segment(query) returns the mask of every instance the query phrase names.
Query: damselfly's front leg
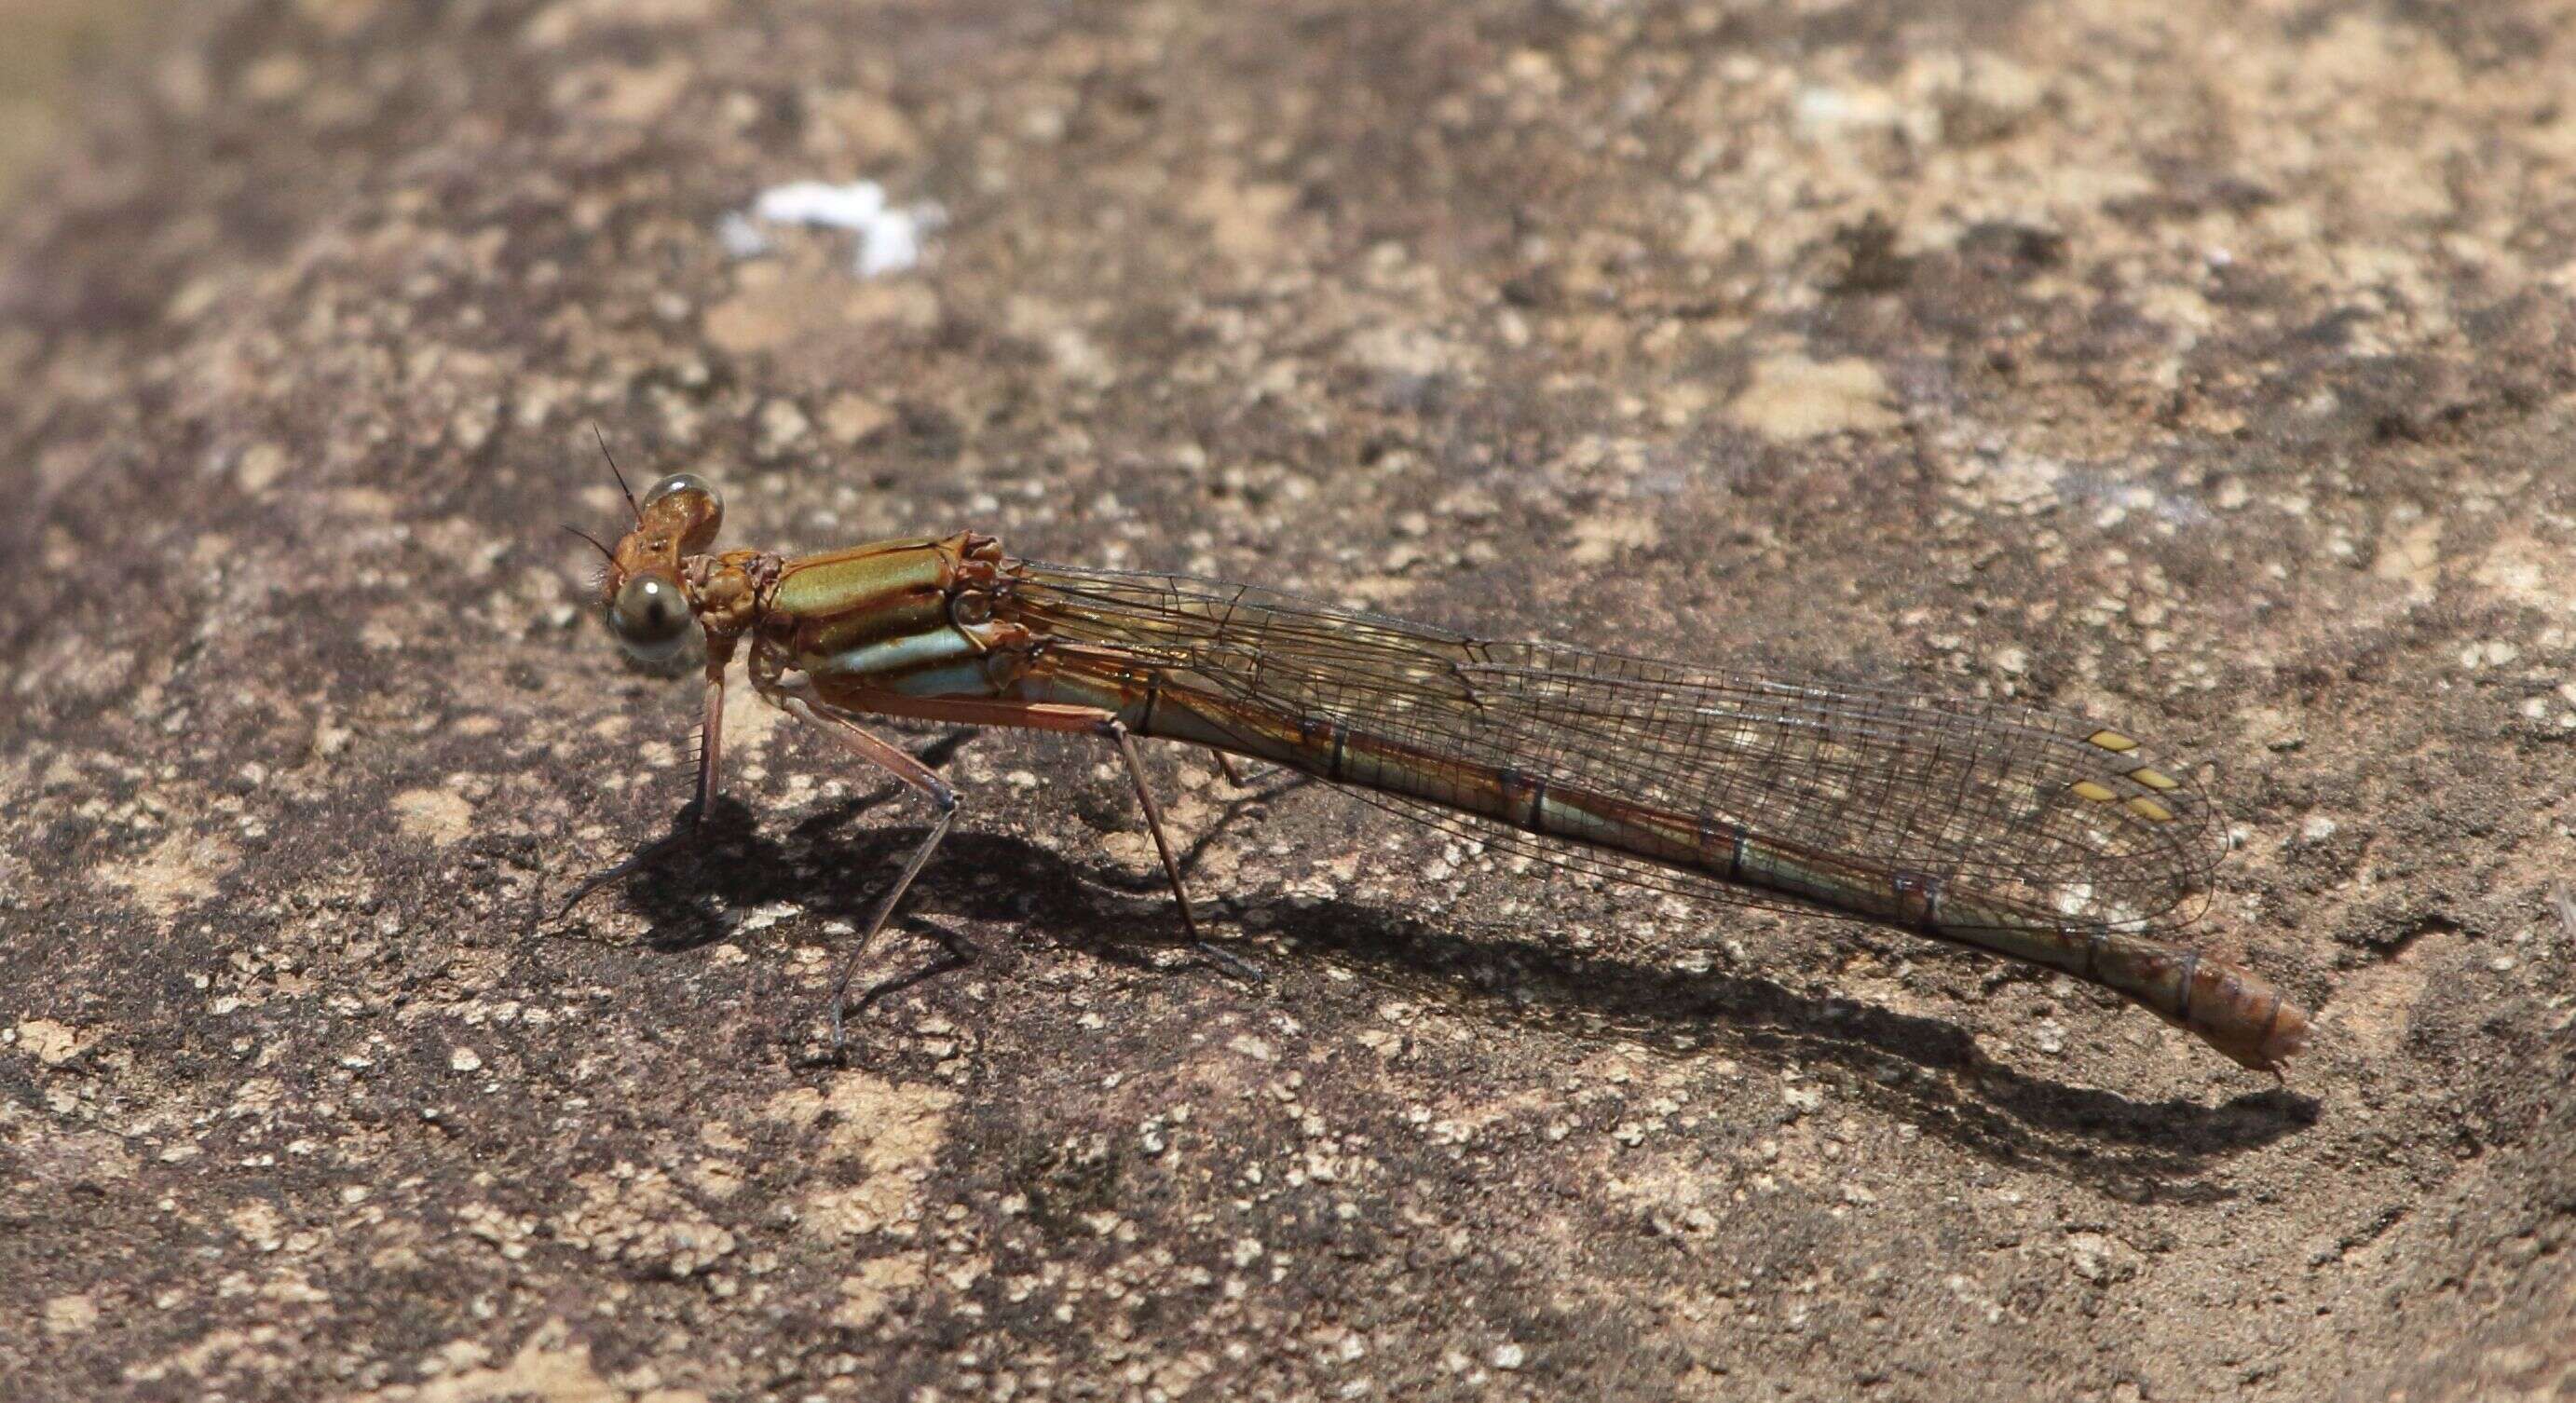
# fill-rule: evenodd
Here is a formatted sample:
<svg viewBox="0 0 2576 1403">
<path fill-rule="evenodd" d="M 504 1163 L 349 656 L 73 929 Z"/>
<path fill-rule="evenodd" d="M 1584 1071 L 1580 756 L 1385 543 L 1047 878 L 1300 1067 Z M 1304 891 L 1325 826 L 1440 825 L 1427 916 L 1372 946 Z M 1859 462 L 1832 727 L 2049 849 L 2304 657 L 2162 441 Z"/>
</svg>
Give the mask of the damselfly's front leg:
<svg viewBox="0 0 2576 1403">
<path fill-rule="evenodd" d="M 613 885 L 646 868 L 670 852 L 698 839 L 712 809 L 720 778 L 721 742 L 725 686 L 719 665 L 708 677 L 700 736 L 698 768 L 693 797 L 671 833 L 639 849 L 628 858 L 583 880 L 554 911 L 554 918 L 560 920 L 591 893 Z"/>
<path fill-rule="evenodd" d="M 958 803 L 954 791 L 926 766 L 905 751 L 837 713 L 819 712 L 802 697 L 787 697 L 779 703 L 790 714 L 821 729 L 864 762 L 882 770 L 931 801 L 938 813 L 931 829 L 877 905 L 868 924 L 840 964 L 832 983 L 831 1020 L 833 1046 L 836 1057 L 846 1048 L 845 1019 L 848 988 L 864 952 L 882 928 L 952 826 Z"/>
</svg>

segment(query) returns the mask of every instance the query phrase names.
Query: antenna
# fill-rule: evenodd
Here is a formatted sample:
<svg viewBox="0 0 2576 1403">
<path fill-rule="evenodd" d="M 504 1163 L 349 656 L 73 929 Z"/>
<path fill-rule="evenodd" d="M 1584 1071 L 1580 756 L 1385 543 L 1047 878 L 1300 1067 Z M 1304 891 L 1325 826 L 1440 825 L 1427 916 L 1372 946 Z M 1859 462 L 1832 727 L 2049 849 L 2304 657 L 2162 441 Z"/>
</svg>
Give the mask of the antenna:
<svg viewBox="0 0 2576 1403">
<path fill-rule="evenodd" d="M 641 525 L 641 513 L 630 488 L 617 466 L 605 440 L 604 433 L 595 420 L 592 427 L 599 446 L 637 522 Z"/>
<path fill-rule="evenodd" d="M 584 540 L 598 550 L 612 567 L 615 563 L 615 556 L 612 549 L 580 528 L 565 523 L 562 529 Z"/>
</svg>

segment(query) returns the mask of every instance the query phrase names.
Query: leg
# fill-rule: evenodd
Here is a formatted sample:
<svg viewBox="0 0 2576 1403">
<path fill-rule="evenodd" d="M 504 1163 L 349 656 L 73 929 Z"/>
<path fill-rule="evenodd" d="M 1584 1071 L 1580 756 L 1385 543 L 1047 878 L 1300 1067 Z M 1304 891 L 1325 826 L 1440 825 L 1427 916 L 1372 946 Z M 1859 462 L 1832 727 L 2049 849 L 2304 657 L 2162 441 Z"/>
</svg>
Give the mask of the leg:
<svg viewBox="0 0 2576 1403">
<path fill-rule="evenodd" d="M 1246 773 L 1228 753 L 1209 746 L 1209 753 L 1220 771 L 1232 787 L 1239 790 L 1249 789 L 1255 784 L 1267 780 L 1289 768 L 1274 763 L 1268 764 L 1255 773 Z"/>
<path fill-rule="evenodd" d="M 1119 748 L 1177 902 L 1184 927 L 1198 953 L 1238 976 L 1257 980 L 1262 977 L 1258 969 L 1240 958 L 1215 946 L 1201 936 L 1172 846 L 1165 833 L 1160 808 L 1146 781 L 1129 729 L 1113 716 L 1102 723 L 1099 731 Z"/>
<path fill-rule="evenodd" d="M 1112 712 L 1077 705 L 962 698 L 912 698 L 886 692 L 852 697 L 851 704 L 879 714 L 981 726 L 1001 726 L 1061 733 L 1088 733 L 1112 740 L 1120 749 L 1181 908 L 1184 921 L 1200 954 L 1237 976 L 1256 980 L 1263 976 L 1255 966 L 1198 938 L 1197 926 L 1182 883 L 1178 865 L 1162 827 L 1160 809 L 1148 789 L 1128 730 Z"/>
<path fill-rule="evenodd" d="M 694 802 L 696 823 L 703 824 L 711 810 L 719 783 L 724 687 L 721 670 L 710 675 L 702 724 L 698 775 Z"/>
<path fill-rule="evenodd" d="M 623 861 L 593 874 L 578 885 L 553 914 L 559 920 L 591 893 L 614 884 L 647 867 L 667 853 L 696 839 L 710 812 L 719 785 L 724 688 L 721 670 L 709 675 L 701 729 L 697 777 L 691 802 L 683 811 L 674 832 L 643 847 Z M 545 919 L 541 908 L 538 919 Z"/>
<path fill-rule="evenodd" d="M 1211 747 L 1209 752 L 1220 771 L 1232 786 L 1239 789 L 1246 787 L 1245 779 L 1226 752 Z"/>
<path fill-rule="evenodd" d="M 861 760 L 885 771 L 932 802 L 938 812 L 932 828 L 874 910 L 870 920 L 838 968 L 832 983 L 831 1025 L 835 1055 L 845 1049 L 845 1012 L 849 983 L 866 948 L 887 923 L 895 909 L 951 827 L 957 807 L 955 793 L 944 781 L 906 752 L 839 715 L 819 712 L 801 697 L 789 697 L 782 702 L 783 709 L 829 734 Z"/>
</svg>

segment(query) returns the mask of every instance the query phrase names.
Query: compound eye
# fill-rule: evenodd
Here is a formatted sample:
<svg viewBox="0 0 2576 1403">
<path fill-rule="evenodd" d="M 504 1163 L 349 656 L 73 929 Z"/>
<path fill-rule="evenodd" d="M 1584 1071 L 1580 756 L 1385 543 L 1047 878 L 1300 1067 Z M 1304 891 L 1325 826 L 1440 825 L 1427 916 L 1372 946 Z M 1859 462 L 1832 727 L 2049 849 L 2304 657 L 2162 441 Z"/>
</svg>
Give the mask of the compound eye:
<svg viewBox="0 0 2576 1403">
<path fill-rule="evenodd" d="M 710 548 L 720 528 L 723 515 L 721 500 L 711 485 L 695 474 L 681 473 L 665 477 L 650 488 L 640 504 L 641 511 L 655 514 L 656 520 L 677 529 L 682 554 L 694 554 Z M 684 494 L 696 498 L 700 505 L 693 507 L 686 503 L 674 504 L 678 516 L 656 512 L 656 508 L 670 499 Z"/>
<path fill-rule="evenodd" d="M 721 508 L 720 498 L 711 484 L 699 476 L 689 473 L 679 473 L 665 477 L 648 489 L 641 502 L 642 507 L 648 509 L 660 500 L 680 492 L 689 491 L 701 494 L 720 512 Z"/>
<path fill-rule="evenodd" d="M 676 580 L 665 575 L 648 572 L 632 576 L 620 587 L 609 609 L 608 621 L 612 631 L 628 654 L 639 662 L 651 665 L 663 665 L 675 657 L 689 638 L 693 617 L 687 600 Z"/>
</svg>

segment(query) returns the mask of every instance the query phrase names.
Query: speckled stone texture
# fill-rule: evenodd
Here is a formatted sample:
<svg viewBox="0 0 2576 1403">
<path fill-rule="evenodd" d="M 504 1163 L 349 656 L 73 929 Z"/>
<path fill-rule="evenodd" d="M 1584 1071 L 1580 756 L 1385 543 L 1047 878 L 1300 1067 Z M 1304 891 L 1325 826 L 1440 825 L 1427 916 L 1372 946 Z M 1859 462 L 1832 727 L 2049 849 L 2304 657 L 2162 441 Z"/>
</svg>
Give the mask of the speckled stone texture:
<svg viewBox="0 0 2576 1403">
<path fill-rule="evenodd" d="M 2576 907 L 2552 895 L 2576 860 L 2576 14 L 2550 3 L 1153 4 L 220 0 L 170 14 L 0 220 L 0 533 L 12 577 L 0 656 L 0 1394 L 12 1399 L 1877 1399 L 2557 1399 L 2576 1387 Z M 760 706 L 736 708 L 732 795 L 705 850 L 530 936 L 536 904 L 663 829 L 685 793 L 693 689 L 629 671 L 590 619 L 587 549 L 554 526 L 617 529 L 593 424 L 637 477 L 688 468 L 728 490 L 731 540 L 790 549 L 979 526 L 1024 554 L 1225 574 L 1492 632 L 1925 685 L 2093 713 L 2189 748 L 2228 807 L 2235 848 L 2197 931 L 2318 1011 L 2317 1044 L 2278 1087 L 2101 996 L 1899 936 L 1551 882 L 1313 787 L 1232 788 L 1196 753 L 1150 751 L 1204 903 L 1268 982 L 1237 983 L 1188 960 L 1123 780 L 1089 744 L 897 728 L 965 793 L 966 817 L 870 975 L 969 959 L 874 1006 L 848 1070 L 818 1063 L 827 973 L 925 814 Z M 778 228 L 757 257 L 727 247 L 724 218 L 782 182 L 863 178 L 945 212 L 916 268 L 860 278 L 847 233 Z"/>
</svg>

